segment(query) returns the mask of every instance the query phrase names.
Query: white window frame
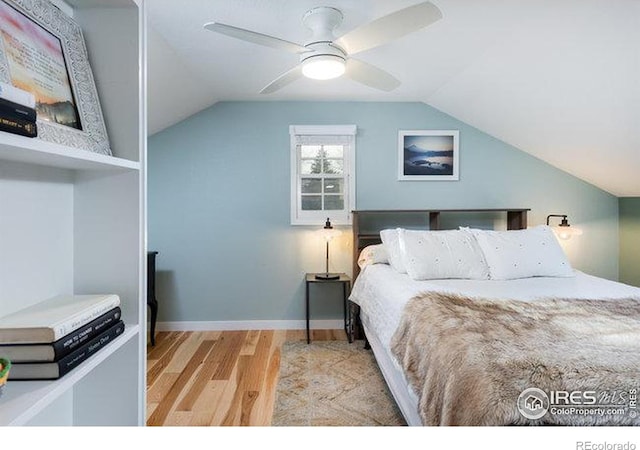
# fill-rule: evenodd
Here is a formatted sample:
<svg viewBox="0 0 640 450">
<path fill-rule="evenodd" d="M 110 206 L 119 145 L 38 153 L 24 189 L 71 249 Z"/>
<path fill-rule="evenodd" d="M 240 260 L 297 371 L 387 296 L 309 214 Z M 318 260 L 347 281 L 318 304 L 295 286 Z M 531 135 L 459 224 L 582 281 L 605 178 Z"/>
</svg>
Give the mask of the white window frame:
<svg viewBox="0 0 640 450">
<path fill-rule="evenodd" d="M 329 216 L 333 225 L 352 225 L 352 212 L 355 208 L 356 184 L 355 178 L 356 166 L 356 139 L 357 129 L 356 125 L 290 125 L 290 155 L 291 189 L 291 225 L 322 225 Z M 301 165 L 299 153 L 297 149 L 298 145 L 297 136 L 333 136 L 348 136 L 349 145 L 345 147 L 344 159 L 345 199 L 343 210 L 329 211 L 302 211 L 301 206 L 301 180 L 302 176 L 300 172 Z"/>
</svg>

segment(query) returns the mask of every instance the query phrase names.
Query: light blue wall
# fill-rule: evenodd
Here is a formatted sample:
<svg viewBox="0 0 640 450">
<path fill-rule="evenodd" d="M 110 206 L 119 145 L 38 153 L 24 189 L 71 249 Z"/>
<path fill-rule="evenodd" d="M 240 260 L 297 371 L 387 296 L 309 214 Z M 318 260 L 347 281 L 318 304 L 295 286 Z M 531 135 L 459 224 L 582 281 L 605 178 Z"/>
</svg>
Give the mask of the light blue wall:
<svg viewBox="0 0 640 450">
<path fill-rule="evenodd" d="M 222 102 L 150 138 L 148 164 L 149 248 L 160 252 L 157 260 L 160 321 L 258 320 L 302 319 L 304 315 L 304 272 L 322 269 L 322 255 L 309 254 L 309 229 L 290 226 L 289 124 L 357 124 L 357 209 L 438 208 L 532 208 L 529 224 L 543 224 L 548 213 L 568 214 L 573 225 L 584 229 L 584 235 L 567 243 L 565 248 L 575 268 L 614 280 L 618 274 L 618 199 L 423 103 Z M 399 129 L 460 129 L 460 182 L 397 182 L 397 137 Z M 337 299 L 316 307 L 313 318 L 341 318 L 340 304 Z M 344 244 L 335 250 L 346 261 L 349 249 Z M 339 268 L 349 270 L 348 262 Z"/>
<path fill-rule="evenodd" d="M 636 286 L 640 286 L 640 197 L 633 198 L 619 198 L 620 222 L 620 281 Z"/>
</svg>

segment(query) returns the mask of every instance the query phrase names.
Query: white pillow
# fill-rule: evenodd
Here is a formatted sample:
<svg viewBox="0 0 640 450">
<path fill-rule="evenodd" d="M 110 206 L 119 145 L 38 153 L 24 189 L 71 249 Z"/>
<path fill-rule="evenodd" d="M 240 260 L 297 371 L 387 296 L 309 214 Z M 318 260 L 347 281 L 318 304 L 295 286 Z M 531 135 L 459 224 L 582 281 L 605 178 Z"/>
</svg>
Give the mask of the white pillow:
<svg viewBox="0 0 640 450">
<path fill-rule="evenodd" d="M 398 235 L 399 228 L 395 229 L 387 229 L 380 231 L 380 236 L 388 256 L 389 263 L 398 273 L 406 273 L 406 269 L 401 254 Z"/>
<path fill-rule="evenodd" d="M 491 279 L 502 280 L 535 277 L 573 277 L 575 274 L 565 254 L 552 231 L 548 226 L 538 226 L 524 230 L 494 231 L 472 229 L 471 231 L 475 236 L 489 266 Z"/>
<path fill-rule="evenodd" d="M 414 280 L 443 279 L 469 279 L 480 280 L 489 278 L 489 270 L 482 253 L 473 235 L 468 231 L 459 230 L 429 231 L 399 230 L 399 236 L 400 248 L 408 275 Z"/>
<path fill-rule="evenodd" d="M 361 269 L 368 265 L 375 264 L 388 264 L 389 262 L 387 252 L 383 244 L 377 244 L 375 245 L 370 245 L 364 248 L 360 253 L 358 260 L 358 264 Z"/>
</svg>

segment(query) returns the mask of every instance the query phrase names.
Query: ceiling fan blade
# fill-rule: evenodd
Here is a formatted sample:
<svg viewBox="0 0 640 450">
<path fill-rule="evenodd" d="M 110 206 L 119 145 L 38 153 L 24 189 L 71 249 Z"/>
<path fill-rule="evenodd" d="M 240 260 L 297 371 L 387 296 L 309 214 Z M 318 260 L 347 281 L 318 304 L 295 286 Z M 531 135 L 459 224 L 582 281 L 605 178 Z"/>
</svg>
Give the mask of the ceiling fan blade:
<svg viewBox="0 0 640 450">
<path fill-rule="evenodd" d="M 388 92 L 396 88 L 400 85 L 400 81 L 385 71 L 369 64 L 352 58 L 347 60 L 345 75 L 358 82 L 371 87 Z"/>
<path fill-rule="evenodd" d="M 377 19 L 367 24 L 357 28 L 349 32 L 338 39 L 334 43 L 339 46 L 351 55 L 373 48 L 425 27 L 437 21 L 442 18 L 442 13 L 436 6 L 429 2 L 424 2 L 395 12 Z"/>
<path fill-rule="evenodd" d="M 221 23 L 211 22 L 204 25 L 205 29 L 239 39 L 261 45 L 287 51 L 293 53 L 302 53 L 310 51 L 301 45 L 263 34 Z"/>
<path fill-rule="evenodd" d="M 270 94 L 303 77 L 301 64 L 286 72 L 272 82 L 260 91 L 260 94 Z"/>
</svg>

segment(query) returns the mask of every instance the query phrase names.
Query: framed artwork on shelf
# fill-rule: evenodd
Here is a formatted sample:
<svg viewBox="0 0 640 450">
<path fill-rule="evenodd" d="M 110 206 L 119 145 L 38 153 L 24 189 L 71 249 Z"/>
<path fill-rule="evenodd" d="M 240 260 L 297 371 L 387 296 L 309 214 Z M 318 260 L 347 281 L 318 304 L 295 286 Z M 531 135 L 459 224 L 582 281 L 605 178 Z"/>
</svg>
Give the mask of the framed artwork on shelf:
<svg viewBox="0 0 640 450">
<path fill-rule="evenodd" d="M 440 181 L 447 180 L 459 180 L 459 131 L 455 130 L 400 130 L 398 142 L 398 177 L 399 181 L 414 180 Z"/>
<path fill-rule="evenodd" d="M 47 0 L 0 0 L 0 81 L 32 93 L 36 100 L 38 139 L 106 155 L 112 154 L 95 84 L 81 28 L 68 16 Z"/>
</svg>

